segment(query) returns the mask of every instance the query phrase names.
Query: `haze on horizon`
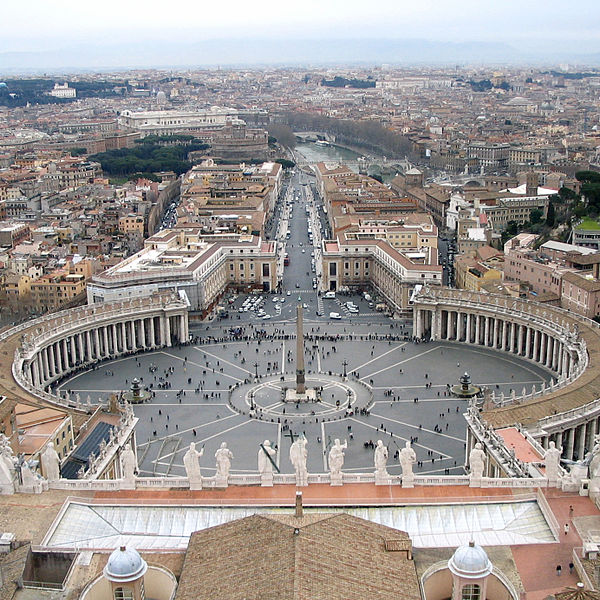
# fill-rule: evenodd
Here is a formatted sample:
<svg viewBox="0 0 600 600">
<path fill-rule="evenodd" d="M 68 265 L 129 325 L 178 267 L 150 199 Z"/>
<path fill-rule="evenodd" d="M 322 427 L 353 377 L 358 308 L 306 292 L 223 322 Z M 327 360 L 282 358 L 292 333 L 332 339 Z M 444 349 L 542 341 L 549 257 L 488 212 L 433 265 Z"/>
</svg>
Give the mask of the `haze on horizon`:
<svg viewBox="0 0 600 600">
<path fill-rule="evenodd" d="M 439 44 L 448 44 L 452 48 L 461 46 L 464 54 L 474 53 L 473 59 L 485 60 L 487 54 L 477 49 L 493 48 L 491 59 L 507 54 L 509 60 L 533 58 L 539 60 L 547 55 L 550 60 L 588 55 L 600 57 L 600 4 L 595 0 L 577 0 L 569 4 L 555 0 L 496 0 L 488 3 L 472 0 L 375 0 L 368 4 L 361 0 L 304 0 L 295 3 L 270 0 L 254 3 L 231 0 L 223 3 L 204 3 L 188 0 L 173 0 L 168 3 L 153 0 L 105 1 L 100 5 L 69 0 L 31 0 L 25 4 L 13 3 L 3 6 L 0 24 L 0 67 L 14 68 L 20 59 L 38 60 L 41 66 L 80 66 L 89 59 L 90 66 L 136 64 L 147 66 L 166 64 L 189 64 L 226 63 L 257 64 L 275 51 L 281 60 L 297 63 L 302 54 L 302 41 L 315 40 L 316 44 L 305 44 L 306 61 L 338 61 L 347 54 L 349 61 L 359 60 L 362 52 L 367 60 L 389 60 L 382 49 L 370 53 L 371 46 L 388 40 L 405 47 L 410 42 Z M 349 45 L 349 49 L 334 46 L 336 40 Z M 357 41 L 358 47 L 353 53 L 351 41 Z M 319 41 L 328 42 L 319 49 Z M 219 62 L 219 48 L 224 59 Z M 295 46 L 295 51 L 285 52 Z"/>
</svg>

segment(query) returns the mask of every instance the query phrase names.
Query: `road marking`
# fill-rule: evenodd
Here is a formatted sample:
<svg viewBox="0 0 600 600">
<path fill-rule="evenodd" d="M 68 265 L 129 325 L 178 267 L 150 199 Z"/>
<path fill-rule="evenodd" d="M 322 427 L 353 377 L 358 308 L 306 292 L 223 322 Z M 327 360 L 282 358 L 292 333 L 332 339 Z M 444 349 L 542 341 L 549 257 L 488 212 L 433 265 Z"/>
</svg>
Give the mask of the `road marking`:
<svg viewBox="0 0 600 600">
<path fill-rule="evenodd" d="M 422 353 L 398 362 L 394 364 L 379 370 L 371 373 L 360 378 L 361 381 L 371 377 L 385 371 L 406 363 L 417 358 L 419 358 L 433 351 L 437 350 L 437 348 L 432 348 Z"/>
<path fill-rule="evenodd" d="M 351 373 L 357 370 L 361 369 L 367 365 L 376 361 L 385 356 L 406 345 L 407 344 L 406 342 L 402 344 L 397 346 L 396 346 L 390 350 L 381 355 L 366 362 L 361 365 L 354 368 L 347 372 Z"/>
<path fill-rule="evenodd" d="M 198 346 L 193 347 L 198 351 L 213 357 L 214 358 L 226 364 L 230 365 L 251 375 L 252 375 L 251 371 L 248 370 L 232 362 L 222 358 L 221 357 L 209 352 L 206 350 L 201 350 Z"/>
</svg>

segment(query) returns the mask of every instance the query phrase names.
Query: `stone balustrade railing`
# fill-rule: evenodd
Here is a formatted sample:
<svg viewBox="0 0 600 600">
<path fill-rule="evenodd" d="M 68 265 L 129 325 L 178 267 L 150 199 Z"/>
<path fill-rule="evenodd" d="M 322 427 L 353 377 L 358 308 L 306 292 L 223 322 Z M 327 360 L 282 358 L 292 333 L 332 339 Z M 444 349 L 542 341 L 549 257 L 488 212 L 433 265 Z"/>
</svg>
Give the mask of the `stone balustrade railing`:
<svg viewBox="0 0 600 600">
<path fill-rule="evenodd" d="M 122 479 L 81 479 L 71 480 L 62 479 L 49 483 L 49 489 L 76 490 L 103 490 L 132 489 L 132 486 L 127 486 Z M 478 482 L 477 487 L 487 488 L 500 487 L 504 488 L 535 489 L 548 487 L 548 482 L 546 478 L 521 478 L 517 477 L 497 478 L 484 477 Z M 415 475 L 412 481 L 415 487 L 442 486 L 471 486 L 472 482 L 469 475 L 434 476 L 430 475 Z M 136 489 L 152 488 L 161 489 L 190 488 L 188 477 L 137 477 L 134 484 Z M 261 485 L 261 474 L 231 474 L 228 479 L 228 486 L 254 486 Z M 375 473 L 343 473 L 343 484 L 362 483 L 373 483 L 375 479 Z M 295 474 L 273 474 L 272 485 L 296 485 Z M 308 485 L 319 484 L 331 484 L 331 479 L 329 473 L 314 473 L 308 475 Z M 219 487 L 215 477 L 202 477 L 202 489 L 213 489 Z M 390 476 L 387 485 L 402 486 L 402 476 Z"/>
</svg>

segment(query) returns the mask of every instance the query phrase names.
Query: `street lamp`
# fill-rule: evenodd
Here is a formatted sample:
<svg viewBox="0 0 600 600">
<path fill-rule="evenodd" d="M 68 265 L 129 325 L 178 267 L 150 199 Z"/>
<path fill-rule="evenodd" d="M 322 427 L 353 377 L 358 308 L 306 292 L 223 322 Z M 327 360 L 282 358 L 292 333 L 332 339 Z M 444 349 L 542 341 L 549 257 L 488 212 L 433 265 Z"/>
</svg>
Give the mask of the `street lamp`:
<svg viewBox="0 0 600 600">
<path fill-rule="evenodd" d="M 258 366 L 259 366 L 257 361 L 255 361 L 253 365 L 255 369 L 255 378 L 258 379 Z"/>
<path fill-rule="evenodd" d="M 343 378 L 345 378 L 347 377 L 347 373 L 346 368 L 348 364 L 347 360 L 345 358 L 342 363 L 343 369 Z"/>
</svg>

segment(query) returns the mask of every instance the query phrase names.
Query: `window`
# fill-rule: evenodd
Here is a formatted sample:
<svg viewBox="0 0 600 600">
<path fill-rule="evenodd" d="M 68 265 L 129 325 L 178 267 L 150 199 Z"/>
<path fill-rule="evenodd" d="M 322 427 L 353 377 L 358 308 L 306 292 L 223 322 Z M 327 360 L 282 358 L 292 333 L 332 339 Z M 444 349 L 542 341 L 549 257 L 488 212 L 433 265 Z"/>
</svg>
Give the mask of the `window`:
<svg viewBox="0 0 600 600">
<path fill-rule="evenodd" d="M 479 585 L 475 584 L 466 584 L 462 589 L 461 600 L 480 600 L 481 594 L 481 589 Z"/>
<path fill-rule="evenodd" d="M 133 590 L 119 587 L 120 588 L 115 588 L 114 593 L 114 600 L 133 600 Z"/>
</svg>

